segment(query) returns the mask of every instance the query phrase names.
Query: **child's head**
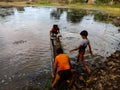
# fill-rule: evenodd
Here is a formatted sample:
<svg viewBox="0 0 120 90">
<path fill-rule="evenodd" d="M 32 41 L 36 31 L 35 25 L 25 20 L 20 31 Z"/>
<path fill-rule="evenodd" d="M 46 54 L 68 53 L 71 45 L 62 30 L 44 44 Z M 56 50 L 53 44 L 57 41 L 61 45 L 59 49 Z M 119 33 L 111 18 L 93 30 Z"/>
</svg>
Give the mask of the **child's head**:
<svg viewBox="0 0 120 90">
<path fill-rule="evenodd" d="M 63 49 L 62 48 L 58 48 L 57 50 L 57 54 L 62 54 L 63 53 Z"/>
<path fill-rule="evenodd" d="M 84 30 L 80 32 L 80 35 L 83 36 L 87 37 L 88 36 L 88 32 L 85 30 Z"/>
<path fill-rule="evenodd" d="M 55 24 L 54 23 L 53 28 L 57 28 L 58 26 L 59 25 Z"/>
</svg>

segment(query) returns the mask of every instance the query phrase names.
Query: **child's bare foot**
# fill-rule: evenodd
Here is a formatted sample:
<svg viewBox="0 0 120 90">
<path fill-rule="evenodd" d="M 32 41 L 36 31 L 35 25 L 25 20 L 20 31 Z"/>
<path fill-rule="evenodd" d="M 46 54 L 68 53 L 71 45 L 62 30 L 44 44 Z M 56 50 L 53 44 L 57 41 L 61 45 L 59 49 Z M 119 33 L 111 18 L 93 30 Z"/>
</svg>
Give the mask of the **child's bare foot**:
<svg viewBox="0 0 120 90">
<path fill-rule="evenodd" d="M 91 70 L 89 69 L 87 69 L 88 74 L 92 73 L 91 72 Z"/>
<path fill-rule="evenodd" d="M 90 68 L 87 66 L 86 67 L 87 73 L 90 74 L 91 72 Z"/>
<path fill-rule="evenodd" d="M 75 65 L 79 65 L 79 62 L 76 62 Z"/>
</svg>

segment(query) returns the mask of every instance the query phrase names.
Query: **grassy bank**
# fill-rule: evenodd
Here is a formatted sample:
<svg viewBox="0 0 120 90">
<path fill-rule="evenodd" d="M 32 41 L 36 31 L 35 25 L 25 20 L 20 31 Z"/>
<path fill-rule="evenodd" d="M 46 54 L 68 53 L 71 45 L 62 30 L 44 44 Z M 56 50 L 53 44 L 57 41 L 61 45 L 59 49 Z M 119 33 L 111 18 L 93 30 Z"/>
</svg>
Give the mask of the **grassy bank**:
<svg viewBox="0 0 120 90">
<path fill-rule="evenodd" d="M 36 4 L 40 5 L 51 6 L 58 6 L 69 7 L 83 9 L 89 9 L 100 10 L 108 12 L 107 13 L 115 15 L 120 16 L 120 5 L 94 5 L 82 4 L 78 3 L 74 4 L 66 4 L 56 3 L 44 2 L 40 2 Z"/>
<path fill-rule="evenodd" d="M 120 16 L 120 6 L 116 5 L 93 5 L 79 4 L 71 4 L 73 5 L 69 5 L 76 8 L 79 8 L 90 9 L 101 10 L 107 12 L 107 13 Z"/>
<path fill-rule="evenodd" d="M 82 4 L 78 3 L 74 4 L 68 4 L 58 3 L 44 2 L 33 2 L 35 3 L 31 2 L 33 3 L 23 2 L 10 2 L 8 3 L 4 2 L 0 2 L 0 4 L 9 5 L 13 5 L 17 6 L 16 5 L 20 6 L 24 6 L 28 5 L 26 6 L 33 5 L 37 6 L 35 5 L 40 6 L 56 6 L 69 7 L 81 9 L 88 9 L 101 10 L 107 12 L 107 13 L 115 15 L 120 16 L 120 5 L 94 5 Z"/>
</svg>

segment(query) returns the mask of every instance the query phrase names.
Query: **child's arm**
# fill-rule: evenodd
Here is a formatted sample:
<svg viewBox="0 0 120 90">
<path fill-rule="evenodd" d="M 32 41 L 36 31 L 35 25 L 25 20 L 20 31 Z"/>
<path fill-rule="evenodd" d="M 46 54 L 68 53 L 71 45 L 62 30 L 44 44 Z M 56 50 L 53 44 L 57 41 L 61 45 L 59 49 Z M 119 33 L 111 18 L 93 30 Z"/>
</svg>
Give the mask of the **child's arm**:
<svg viewBox="0 0 120 90">
<path fill-rule="evenodd" d="M 50 36 L 52 34 L 52 30 L 50 30 Z"/>
<path fill-rule="evenodd" d="M 70 53 L 79 49 L 81 45 L 79 45 L 79 46 L 71 50 L 70 49 Z"/>
<path fill-rule="evenodd" d="M 57 63 L 55 59 L 53 70 L 53 78 L 56 74 L 57 70 Z"/>
<path fill-rule="evenodd" d="M 70 59 L 69 57 L 69 62 L 70 68 L 72 68 L 71 61 L 70 63 Z"/>
<path fill-rule="evenodd" d="M 60 29 L 58 27 L 58 33 L 60 33 Z"/>
<path fill-rule="evenodd" d="M 92 56 L 93 54 L 91 48 L 90 41 L 88 45 L 90 53 Z"/>
</svg>

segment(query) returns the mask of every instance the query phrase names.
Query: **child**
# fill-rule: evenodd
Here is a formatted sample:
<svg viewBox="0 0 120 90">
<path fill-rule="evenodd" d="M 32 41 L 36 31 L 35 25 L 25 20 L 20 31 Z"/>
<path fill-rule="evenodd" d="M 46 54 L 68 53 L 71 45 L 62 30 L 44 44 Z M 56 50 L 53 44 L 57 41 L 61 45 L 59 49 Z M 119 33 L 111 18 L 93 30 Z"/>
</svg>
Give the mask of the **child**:
<svg viewBox="0 0 120 90">
<path fill-rule="evenodd" d="M 50 32 L 51 35 L 54 36 L 55 36 L 59 33 L 60 33 L 58 25 L 54 24 Z"/>
<path fill-rule="evenodd" d="M 87 71 L 89 73 L 92 71 L 90 69 L 84 61 L 84 56 L 86 47 L 88 46 L 90 51 L 91 56 L 92 54 L 92 52 L 90 42 L 87 37 L 88 36 L 88 32 L 86 30 L 82 30 L 84 31 L 80 32 L 81 38 L 82 36 L 82 40 L 79 45 L 79 46 L 74 49 L 70 50 L 70 52 L 78 50 L 79 54 L 78 52 L 77 62 L 80 60 Z"/>
<path fill-rule="evenodd" d="M 68 55 L 63 53 L 63 50 L 60 48 L 58 48 L 57 51 L 57 56 L 55 58 L 54 67 L 53 71 L 53 75 L 51 76 L 55 77 L 55 78 L 52 84 L 52 87 L 56 87 L 55 86 L 58 82 L 59 80 L 59 84 L 58 85 L 62 82 L 60 81 L 67 80 L 71 75 L 71 65 L 70 60 Z"/>
</svg>

